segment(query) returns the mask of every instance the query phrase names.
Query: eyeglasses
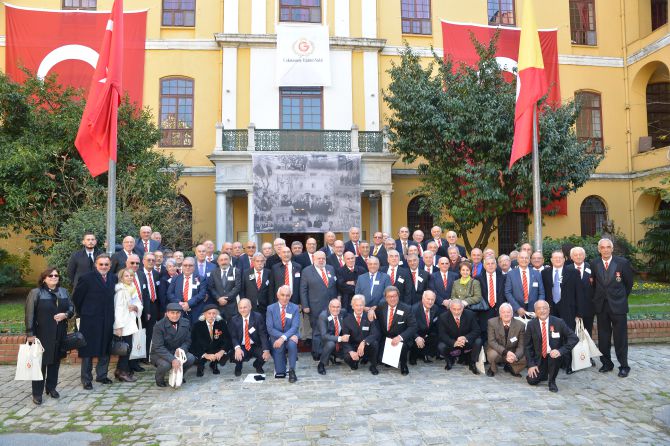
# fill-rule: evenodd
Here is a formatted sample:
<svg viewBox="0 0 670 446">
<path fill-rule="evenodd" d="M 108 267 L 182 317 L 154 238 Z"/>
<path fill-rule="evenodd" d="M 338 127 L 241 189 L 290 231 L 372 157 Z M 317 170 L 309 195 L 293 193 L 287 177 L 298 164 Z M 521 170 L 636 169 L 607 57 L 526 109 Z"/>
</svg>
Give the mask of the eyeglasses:
<svg viewBox="0 0 670 446">
<path fill-rule="evenodd" d="M 146 258 L 145 260 L 149 262 L 155 262 L 155 259 Z"/>
<path fill-rule="evenodd" d="M 139 262 L 129 262 L 130 265 L 139 265 Z"/>
<path fill-rule="evenodd" d="M 98 266 L 110 266 L 110 263 L 98 263 Z"/>
<path fill-rule="evenodd" d="M 58 278 L 59 276 L 59 274 L 50 274 L 46 277 L 53 278 Z"/>
<path fill-rule="evenodd" d="M 195 266 L 192 264 L 182 264 L 182 267 L 186 268 L 187 267 L 192 268 Z"/>
</svg>

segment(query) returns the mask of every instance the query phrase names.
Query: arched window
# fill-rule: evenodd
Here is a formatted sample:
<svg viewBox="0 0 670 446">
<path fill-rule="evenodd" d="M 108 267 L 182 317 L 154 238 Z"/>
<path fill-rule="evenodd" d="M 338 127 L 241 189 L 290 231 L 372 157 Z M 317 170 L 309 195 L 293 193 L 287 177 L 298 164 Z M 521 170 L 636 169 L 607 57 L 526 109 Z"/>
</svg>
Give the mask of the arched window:
<svg viewBox="0 0 670 446">
<path fill-rule="evenodd" d="M 646 95 L 647 109 L 648 136 L 652 137 L 652 143 L 654 148 L 664 147 L 670 145 L 670 82 L 661 82 L 647 85 Z"/>
<path fill-rule="evenodd" d="M 409 231 L 421 230 L 426 234 L 430 235 L 430 229 L 434 226 L 433 221 L 433 216 L 425 210 L 420 213 L 420 200 L 425 197 L 421 196 L 417 196 L 412 199 L 408 205 L 407 212 L 407 219 Z"/>
<path fill-rule="evenodd" d="M 159 125 L 162 135 L 160 143 L 160 147 L 193 147 L 194 99 L 194 80 L 186 77 L 167 77 L 160 80 L 160 116 Z"/>
<path fill-rule="evenodd" d="M 582 237 L 589 236 L 593 236 L 601 232 L 604 224 L 607 219 L 607 210 L 603 201 L 599 198 L 595 196 L 590 196 L 583 201 L 580 208 L 581 232 Z"/>
</svg>

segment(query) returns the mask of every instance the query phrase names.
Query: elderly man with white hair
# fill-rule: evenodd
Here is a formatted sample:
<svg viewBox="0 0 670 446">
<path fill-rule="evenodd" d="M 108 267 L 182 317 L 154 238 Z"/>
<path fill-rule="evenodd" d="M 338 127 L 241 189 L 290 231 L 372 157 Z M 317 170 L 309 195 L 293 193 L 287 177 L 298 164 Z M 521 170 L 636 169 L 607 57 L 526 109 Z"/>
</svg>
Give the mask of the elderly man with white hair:
<svg viewBox="0 0 670 446">
<path fill-rule="evenodd" d="M 380 335 L 377 323 L 374 319 L 369 319 L 368 314 L 365 310 L 365 298 L 362 294 L 357 294 L 352 297 L 351 302 L 352 312 L 345 316 L 343 323 L 343 333 L 349 336 L 348 341 L 343 343 L 344 361 L 349 365 L 352 370 L 356 370 L 361 362 L 367 360 L 370 364 L 369 370 L 374 375 L 378 375 L 377 362 Z"/>
<path fill-rule="evenodd" d="M 489 367 L 486 372 L 486 376 L 493 377 L 497 372 L 498 363 L 504 363 L 504 370 L 512 374 L 513 376 L 520 377 L 520 373 L 526 366 L 526 361 L 524 352 L 525 344 L 525 323 L 513 318 L 513 309 L 511 305 L 506 302 L 500 305 L 499 312 L 499 316 L 489 319 L 487 329 L 487 337 L 486 356 L 489 363 Z"/>
<path fill-rule="evenodd" d="M 232 349 L 232 345 L 228 328 L 226 321 L 221 317 L 217 304 L 209 304 L 204 307 L 203 312 L 198 319 L 192 326 L 190 351 L 194 356 L 197 367 L 195 376 L 202 377 L 204 374 L 205 365 L 209 362 L 213 374 L 221 374 L 218 367 L 220 363 L 223 367 L 229 359 L 229 353 Z"/>
</svg>

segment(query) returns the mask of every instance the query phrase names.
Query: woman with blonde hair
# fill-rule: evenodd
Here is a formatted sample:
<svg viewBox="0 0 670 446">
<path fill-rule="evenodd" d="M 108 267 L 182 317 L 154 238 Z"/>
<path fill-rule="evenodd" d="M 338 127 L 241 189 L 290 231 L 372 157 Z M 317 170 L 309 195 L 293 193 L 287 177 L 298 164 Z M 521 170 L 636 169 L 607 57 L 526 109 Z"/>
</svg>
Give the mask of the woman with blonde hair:
<svg viewBox="0 0 670 446">
<path fill-rule="evenodd" d="M 114 302 L 115 308 L 114 317 L 114 335 L 122 338 L 128 345 L 132 345 L 132 335 L 139 331 L 138 320 L 139 316 L 142 312 L 143 308 L 142 302 L 134 283 L 135 272 L 132 269 L 126 268 L 118 272 L 119 281 L 115 288 L 115 293 Z M 137 380 L 130 371 L 129 356 L 125 355 L 118 358 L 117 368 L 115 372 L 115 376 L 119 381 L 126 382 L 134 382 Z"/>
</svg>

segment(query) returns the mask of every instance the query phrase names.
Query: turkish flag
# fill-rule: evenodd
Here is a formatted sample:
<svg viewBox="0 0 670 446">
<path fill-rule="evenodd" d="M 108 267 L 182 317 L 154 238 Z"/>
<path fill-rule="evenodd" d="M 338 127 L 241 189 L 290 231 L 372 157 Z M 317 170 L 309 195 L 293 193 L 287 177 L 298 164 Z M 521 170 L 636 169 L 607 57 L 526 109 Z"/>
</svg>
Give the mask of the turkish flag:
<svg viewBox="0 0 670 446">
<path fill-rule="evenodd" d="M 110 159 L 116 161 L 118 107 L 121 101 L 122 87 L 122 70 L 124 65 L 123 54 L 123 0 L 115 0 L 110 17 L 107 22 L 99 57 L 89 90 L 89 94 L 75 142 L 77 148 L 92 176 L 96 176 L 107 171 Z"/>
<path fill-rule="evenodd" d="M 474 67 L 480 59 L 471 40 L 471 32 L 475 39 L 483 44 L 488 45 L 496 32 L 500 32 L 497 44 L 496 56 L 501 67 L 511 73 L 518 63 L 520 36 L 521 32 L 519 28 L 488 26 L 442 21 L 444 55 L 445 61 L 449 56 L 456 63 L 461 62 Z M 549 89 L 548 94 L 548 103 L 556 105 L 561 104 L 557 39 L 557 30 L 540 30 L 539 33 L 542 56 L 544 63 L 544 72 Z M 508 79 L 513 80 L 514 76 L 510 74 Z"/>
<path fill-rule="evenodd" d="M 24 67 L 41 77 L 57 72 L 59 84 L 88 90 L 98 59 L 98 53 L 105 31 L 110 11 L 81 11 L 41 10 L 5 5 L 7 38 L 5 65 L 7 74 L 15 81 L 22 82 L 27 77 L 20 67 Z M 122 94 L 128 93 L 132 101 L 142 105 L 147 11 L 124 12 L 125 29 L 123 35 L 123 43 L 125 64 L 123 69 L 124 87 Z"/>
</svg>

